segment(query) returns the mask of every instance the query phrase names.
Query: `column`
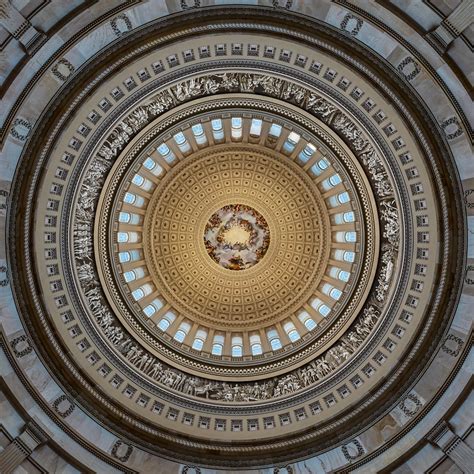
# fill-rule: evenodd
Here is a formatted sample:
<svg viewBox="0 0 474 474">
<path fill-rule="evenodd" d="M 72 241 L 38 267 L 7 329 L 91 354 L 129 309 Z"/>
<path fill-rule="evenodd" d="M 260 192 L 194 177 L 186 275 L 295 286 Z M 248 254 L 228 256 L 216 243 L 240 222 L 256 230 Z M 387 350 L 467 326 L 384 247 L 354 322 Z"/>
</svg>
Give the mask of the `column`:
<svg viewBox="0 0 474 474">
<path fill-rule="evenodd" d="M 33 422 L 29 422 L 25 427 L 23 433 L 16 438 L 6 447 L 4 451 L 0 453 L 0 472 L 3 474 L 10 474 L 39 446 L 47 441 L 47 436 L 41 428 Z"/>
<path fill-rule="evenodd" d="M 438 27 L 427 35 L 428 39 L 432 40 L 437 49 L 442 53 L 446 51 L 450 43 L 460 35 L 474 20 L 474 2 L 471 0 L 465 0 L 458 5 L 458 6 L 449 16 L 442 21 Z"/>
<path fill-rule="evenodd" d="M 458 436 L 453 432 L 449 424 L 444 420 L 436 426 L 428 436 L 428 440 L 442 450 L 465 474 L 469 474 L 474 473 L 474 451 Z"/>
<path fill-rule="evenodd" d="M 41 32 L 34 28 L 30 22 L 22 16 L 20 12 L 10 3 L 6 0 L 0 0 L 0 23 L 14 38 L 20 42 L 29 55 L 33 55 L 46 40 L 46 36 Z"/>
</svg>

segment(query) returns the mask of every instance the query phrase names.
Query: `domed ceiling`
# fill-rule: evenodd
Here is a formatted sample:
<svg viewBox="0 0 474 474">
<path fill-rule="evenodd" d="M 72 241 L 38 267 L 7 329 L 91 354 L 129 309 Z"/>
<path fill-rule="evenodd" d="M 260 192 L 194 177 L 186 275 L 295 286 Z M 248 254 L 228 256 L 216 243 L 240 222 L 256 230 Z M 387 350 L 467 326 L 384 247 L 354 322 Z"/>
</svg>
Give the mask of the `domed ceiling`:
<svg viewBox="0 0 474 474">
<path fill-rule="evenodd" d="M 451 41 L 470 41 L 462 15 L 472 15 L 471 3 L 464 2 L 441 24 L 443 9 L 419 5 L 431 12 L 432 26 L 408 26 L 420 19 L 414 10 L 409 21 L 395 6 L 365 5 L 362 9 L 347 2 L 260 1 L 258 5 L 223 5 L 215 2 L 155 1 L 58 7 L 63 20 L 52 27 L 52 8 L 40 2 L 13 2 L 0 7 L 0 22 L 9 32 L 22 17 L 26 33 L 15 31 L 4 51 L 16 40 L 27 51 L 14 70 L 4 61 L 2 180 L 4 239 L 2 243 L 2 346 L 5 363 L 2 375 L 4 452 L 0 452 L 0 464 L 8 473 L 21 464 L 26 472 L 54 472 L 53 463 L 67 466 L 68 472 L 122 472 L 211 473 L 218 469 L 252 472 L 392 472 L 411 464 L 411 472 L 439 472 L 428 469 L 463 469 L 472 459 L 468 398 L 472 368 L 468 355 L 472 326 L 473 203 L 474 166 L 469 138 L 469 99 L 460 56 L 445 55 Z M 13 461 L 12 454 L 19 439 L 29 447 Z M 448 432 L 455 438 L 447 448 L 442 439 Z"/>
</svg>

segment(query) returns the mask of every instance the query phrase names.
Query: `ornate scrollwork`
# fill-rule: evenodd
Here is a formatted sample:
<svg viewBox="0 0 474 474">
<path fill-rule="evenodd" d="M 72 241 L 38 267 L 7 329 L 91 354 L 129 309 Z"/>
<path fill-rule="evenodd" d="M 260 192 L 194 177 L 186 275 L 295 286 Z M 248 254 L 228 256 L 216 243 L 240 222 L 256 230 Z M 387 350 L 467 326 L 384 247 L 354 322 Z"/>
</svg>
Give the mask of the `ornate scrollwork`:
<svg viewBox="0 0 474 474">
<path fill-rule="evenodd" d="M 347 13 L 343 19 L 340 24 L 340 28 L 345 31 L 346 31 L 352 36 L 356 36 L 359 32 L 363 25 L 363 20 L 359 18 L 351 13 Z M 348 25 L 351 20 L 355 20 L 356 24 L 351 30 L 347 29 Z"/>
<path fill-rule="evenodd" d="M 73 412 L 75 408 L 75 404 L 65 395 L 63 394 L 53 401 L 52 406 L 56 413 L 60 415 L 63 419 L 67 417 Z M 61 410 L 59 409 L 59 405 L 66 401 L 67 401 L 69 405 L 66 409 Z"/>
<path fill-rule="evenodd" d="M 342 451 L 347 461 L 352 461 L 360 457 L 365 454 L 365 450 L 359 440 L 355 439 L 354 439 L 347 444 L 342 446 Z M 355 449 L 356 453 L 352 454 L 349 450 L 350 448 Z"/>
<path fill-rule="evenodd" d="M 454 357 L 458 356 L 464 344 L 464 341 L 459 337 L 453 334 L 448 334 L 443 343 L 441 347 L 442 350 L 446 353 Z M 449 344 L 450 341 L 454 342 L 455 346 L 454 350 L 451 345 L 451 348 Z"/>
<path fill-rule="evenodd" d="M 416 414 L 422 407 L 422 403 L 418 396 L 413 393 L 410 393 L 406 398 L 399 403 L 399 407 L 406 416 L 410 418 Z M 409 408 L 406 404 L 407 400 L 414 404 L 414 408 Z"/>
<path fill-rule="evenodd" d="M 33 349 L 27 336 L 26 335 L 22 335 L 13 339 L 10 343 L 12 349 L 16 356 L 16 357 L 20 358 L 25 356 L 26 355 L 31 353 Z M 22 344 L 23 348 L 19 348 Z"/>
<path fill-rule="evenodd" d="M 133 447 L 132 446 L 127 444 L 120 440 L 117 440 L 112 447 L 111 451 L 111 455 L 115 458 L 124 463 L 128 461 L 133 451 Z M 126 449 L 124 454 L 122 455 L 117 454 L 122 446 L 126 446 Z"/>
<path fill-rule="evenodd" d="M 8 268 L 4 265 L 1 265 L 0 268 L 0 287 L 4 287 L 9 285 L 10 279 L 8 272 Z M 2 279 L 1 274 L 3 274 L 3 278 Z"/>
</svg>

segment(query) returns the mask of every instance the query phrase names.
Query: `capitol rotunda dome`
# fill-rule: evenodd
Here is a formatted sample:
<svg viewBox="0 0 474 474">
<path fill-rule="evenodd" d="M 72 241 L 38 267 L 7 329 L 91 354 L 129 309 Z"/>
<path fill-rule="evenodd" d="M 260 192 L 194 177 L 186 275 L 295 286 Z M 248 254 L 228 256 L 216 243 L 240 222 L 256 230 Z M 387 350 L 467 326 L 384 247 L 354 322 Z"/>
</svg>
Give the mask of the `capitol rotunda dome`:
<svg viewBox="0 0 474 474">
<path fill-rule="evenodd" d="M 470 472 L 474 463 L 470 349 L 474 295 L 474 178 L 469 91 L 473 63 L 462 59 L 472 39 L 473 2 L 466 0 L 448 8 L 448 2 L 405 2 L 287 1 L 232 2 L 159 0 L 115 2 L 40 2 L 0 1 L 2 45 L 2 150 L 0 160 L 0 220 L 5 231 L 0 254 L 0 300 L 2 355 L 0 466 L 2 472 L 111 472 L 210 473 L 236 471 L 253 473 L 372 472 Z"/>
</svg>

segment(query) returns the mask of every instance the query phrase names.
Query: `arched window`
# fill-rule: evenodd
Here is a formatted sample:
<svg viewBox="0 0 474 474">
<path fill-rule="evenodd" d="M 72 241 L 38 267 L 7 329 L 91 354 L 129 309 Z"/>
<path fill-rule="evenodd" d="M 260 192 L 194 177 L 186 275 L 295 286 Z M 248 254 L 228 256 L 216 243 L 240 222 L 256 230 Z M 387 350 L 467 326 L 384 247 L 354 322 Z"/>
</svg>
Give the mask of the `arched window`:
<svg viewBox="0 0 474 474">
<path fill-rule="evenodd" d="M 318 311 L 323 317 L 327 316 L 331 310 L 331 309 L 318 298 L 314 298 L 311 304 L 311 305 L 314 309 Z"/>
<path fill-rule="evenodd" d="M 175 314 L 171 312 L 167 312 L 158 323 L 158 328 L 165 332 L 168 328 L 173 322 L 176 318 Z"/>
<path fill-rule="evenodd" d="M 127 223 L 131 225 L 136 225 L 140 223 L 140 217 L 138 214 L 126 212 L 120 212 L 119 215 L 119 222 L 123 223 Z"/>
<path fill-rule="evenodd" d="M 329 272 L 329 276 L 333 278 L 338 279 L 341 281 L 346 282 L 349 280 L 350 276 L 350 272 L 341 270 L 340 268 L 336 267 L 331 267 L 330 271 Z"/>
<path fill-rule="evenodd" d="M 278 333 L 276 329 L 271 329 L 267 331 L 267 337 L 271 347 L 273 351 L 277 350 L 282 348 L 282 346 Z"/>
<path fill-rule="evenodd" d="M 143 166 L 154 175 L 156 176 L 160 176 L 163 172 L 163 168 L 151 158 L 149 157 L 144 161 Z"/>
<path fill-rule="evenodd" d="M 356 242 L 356 232 L 351 231 L 349 232 L 345 232 L 345 236 L 344 238 L 346 242 L 351 242 L 349 243 Z"/>
<path fill-rule="evenodd" d="M 353 222 L 355 221 L 355 217 L 354 212 L 350 211 L 344 213 L 343 218 L 344 222 L 349 223 Z"/>
<path fill-rule="evenodd" d="M 243 340 L 241 336 L 232 336 L 231 343 L 231 352 L 233 357 L 242 357 L 243 353 Z"/>
<path fill-rule="evenodd" d="M 128 271 L 123 274 L 124 278 L 127 283 L 138 279 L 143 278 L 144 274 L 145 274 L 143 269 L 141 266 L 130 271 Z"/>
<path fill-rule="evenodd" d="M 344 251 L 344 255 L 343 257 L 344 261 L 350 262 L 354 262 L 355 258 L 355 253 L 351 251 Z"/>
<path fill-rule="evenodd" d="M 324 180 L 321 184 L 324 190 L 327 191 L 332 188 L 336 186 L 342 182 L 339 174 L 335 174 L 330 177 Z"/>
<path fill-rule="evenodd" d="M 316 151 L 316 147 L 312 144 L 308 143 L 304 149 L 299 153 L 298 157 L 301 162 L 306 163 L 312 156 Z"/>
<path fill-rule="evenodd" d="M 207 338 L 207 331 L 203 329 L 199 329 L 196 333 L 195 338 L 192 345 L 192 348 L 196 350 L 201 351 Z"/>
<path fill-rule="evenodd" d="M 356 242 L 356 232 L 352 231 L 349 231 L 345 232 L 336 232 L 335 235 L 335 239 L 337 242 L 341 242 L 352 243 Z"/>
<path fill-rule="evenodd" d="M 293 323 L 294 322 L 286 322 L 283 326 L 283 328 L 287 334 L 291 342 L 294 342 L 300 339 L 300 335 L 296 329 L 296 328 Z"/>
<path fill-rule="evenodd" d="M 142 288 L 138 288 L 132 292 L 132 297 L 137 301 L 144 297 L 145 296 L 144 292 Z"/>
<path fill-rule="evenodd" d="M 139 234 L 136 232 L 118 232 L 117 235 L 117 242 L 120 243 L 135 243 L 139 241 Z"/>
<path fill-rule="evenodd" d="M 319 313 L 324 317 L 325 317 L 329 314 L 331 310 L 327 305 L 323 304 L 318 308 Z"/>
<path fill-rule="evenodd" d="M 298 315 L 298 319 L 303 323 L 308 331 L 310 331 L 316 328 L 317 324 L 305 310 Z"/>
<path fill-rule="evenodd" d="M 129 240 L 129 236 L 128 232 L 118 232 L 117 235 L 117 242 L 120 243 L 127 243 Z"/>
<path fill-rule="evenodd" d="M 201 351 L 203 347 L 204 343 L 204 341 L 200 339 L 196 338 L 193 342 L 192 347 L 194 350 Z"/>
<path fill-rule="evenodd" d="M 124 202 L 139 208 L 143 207 L 143 206 L 145 202 L 144 198 L 133 193 L 127 192 L 126 192 L 124 196 Z"/>
<path fill-rule="evenodd" d="M 343 193 L 338 194 L 337 198 L 340 204 L 343 204 L 349 202 L 350 200 L 349 194 L 347 192 L 343 192 Z"/>
<path fill-rule="evenodd" d="M 327 159 L 326 158 L 322 158 L 322 159 L 318 161 L 319 162 L 311 167 L 311 171 L 314 175 L 319 176 L 323 171 L 327 169 L 330 165 Z"/>
<path fill-rule="evenodd" d="M 200 145 L 203 145 L 207 143 L 207 138 L 203 127 L 202 124 L 196 124 L 191 127 L 196 143 Z"/>
<path fill-rule="evenodd" d="M 330 181 L 331 186 L 335 187 L 336 186 L 342 182 L 342 180 L 339 174 L 333 174 L 329 179 L 329 183 Z"/>
<path fill-rule="evenodd" d="M 139 260 L 140 256 L 140 251 L 135 249 L 136 250 L 124 251 L 119 253 L 119 261 L 120 263 L 124 263 Z"/>
<path fill-rule="evenodd" d="M 135 174 L 132 180 L 133 184 L 147 192 L 150 191 L 153 186 L 153 183 L 149 180 L 138 174 Z"/>
<path fill-rule="evenodd" d="M 173 136 L 173 137 L 181 152 L 186 153 L 191 150 L 191 147 L 185 136 L 182 132 L 178 132 L 178 133 Z"/>
<path fill-rule="evenodd" d="M 324 293 L 334 299 L 337 300 L 341 297 L 342 293 L 340 290 L 334 287 L 328 283 L 325 283 L 322 288 L 323 293 Z"/>
<path fill-rule="evenodd" d="M 174 154 L 170 149 L 165 143 L 164 143 L 157 147 L 157 149 L 158 153 L 164 158 L 167 163 L 172 163 L 176 158 Z"/>
<path fill-rule="evenodd" d="M 252 356 L 260 355 L 263 353 L 260 336 L 257 334 L 251 334 L 249 340 L 251 352 Z"/>
<path fill-rule="evenodd" d="M 329 294 L 330 297 L 337 301 L 338 300 L 339 300 L 342 295 L 342 291 L 336 288 L 332 288 Z"/>
<path fill-rule="evenodd" d="M 231 135 L 232 139 L 237 140 L 238 140 L 242 138 L 242 118 L 240 117 L 232 117 L 231 122 Z"/>
<path fill-rule="evenodd" d="M 136 276 L 134 271 L 132 270 L 133 271 L 128 271 L 123 274 L 124 279 L 127 283 L 132 281 L 136 279 Z"/>
<path fill-rule="evenodd" d="M 137 301 L 150 294 L 153 290 L 152 286 L 148 283 L 133 291 L 132 294 L 133 298 Z"/>
<path fill-rule="evenodd" d="M 211 124 L 213 135 L 215 141 L 220 141 L 224 140 L 224 133 L 222 121 L 221 119 L 213 119 L 212 121 L 211 119 Z"/>
<path fill-rule="evenodd" d="M 348 282 L 350 277 L 350 273 L 346 271 L 341 270 L 337 276 L 339 280 L 346 282 Z"/>
<path fill-rule="evenodd" d="M 281 342 L 279 338 L 275 338 L 271 340 L 270 343 L 272 350 L 278 350 L 282 348 L 282 346 Z"/>
<path fill-rule="evenodd" d="M 151 317 L 154 313 L 162 308 L 163 304 L 161 300 L 157 298 L 155 298 L 150 304 L 146 306 L 143 310 L 146 316 Z"/>
<path fill-rule="evenodd" d="M 143 165 L 147 170 L 151 171 L 154 170 L 157 165 L 157 164 L 151 157 L 147 157 L 145 161 L 144 160 Z"/>
<path fill-rule="evenodd" d="M 262 355 L 263 353 L 262 345 L 258 343 L 259 344 L 252 344 L 251 347 L 251 352 L 253 356 Z"/>
<path fill-rule="evenodd" d="M 119 255 L 119 262 L 121 263 L 125 263 L 130 261 L 131 259 L 130 252 L 120 252 Z"/>
<path fill-rule="evenodd" d="M 182 343 L 185 339 L 191 327 L 189 323 L 183 321 L 178 328 L 178 329 L 175 334 L 174 337 L 175 340 Z"/>
<path fill-rule="evenodd" d="M 130 213 L 126 212 L 120 212 L 119 215 L 119 222 L 123 223 L 127 223 L 130 221 L 131 217 Z"/>
<path fill-rule="evenodd" d="M 223 335 L 219 334 L 215 334 L 213 340 L 213 344 L 212 349 L 211 351 L 212 355 L 221 356 L 223 351 L 225 339 Z"/>
<path fill-rule="evenodd" d="M 134 193 L 126 192 L 124 198 L 124 202 L 128 204 L 134 204 L 136 199 L 136 195 Z"/>
<path fill-rule="evenodd" d="M 137 174 L 135 174 L 132 180 L 132 183 L 137 186 L 140 187 L 141 187 L 145 180 L 141 175 Z"/>
<path fill-rule="evenodd" d="M 142 267 L 139 267 L 124 273 L 123 276 L 125 280 L 127 283 L 131 281 L 138 280 L 144 277 L 145 276 L 145 272 Z"/>
</svg>

